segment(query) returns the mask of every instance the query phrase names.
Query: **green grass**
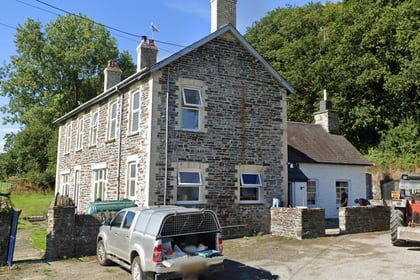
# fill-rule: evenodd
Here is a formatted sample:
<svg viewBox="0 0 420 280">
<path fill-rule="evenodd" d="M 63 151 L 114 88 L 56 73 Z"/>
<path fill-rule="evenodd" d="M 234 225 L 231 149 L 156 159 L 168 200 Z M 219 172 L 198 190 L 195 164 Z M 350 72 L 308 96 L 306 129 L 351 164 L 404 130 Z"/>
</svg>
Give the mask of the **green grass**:
<svg viewBox="0 0 420 280">
<path fill-rule="evenodd" d="M 32 245 L 33 247 L 42 251 L 45 252 L 46 248 L 46 239 L 47 229 L 44 227 L 39 226 L 35 226 L 31 233 L 29 237 L 32 242 Z"/>
<path fill-rule="evenodd" d="M 46 194 L 42 193 L 30 193 L 28 194 L 13 194 L 10 196 L 14 207 L 14 209 L 21 209 L 22 211 L 19 218 L 23 218 L 33 216 L 42 216 L 47 217 L 48 208 L 54 196 L 51 192 Z"/>
<path fill-rule="evenodd" d="M 30 193 L 26 194 L 12 194 L 10 197 L 12 201 L 14 209 L 22 209 L 19 219 L 18 229 L 26 228 L 30 228 L 32 229 L 29 237 L 32 242 L 33 247 L 42 251 L 45 252 L 46 248 L 46 236 L 47 232 L 46 223 L 41 223 L 43 225 L 33 224 L 26 220 L 25 218 L 32 216 L 42 216 L 47 218 L 48 209 L 51 202 L 54 197 L 53 193 Z"/>
</svg>

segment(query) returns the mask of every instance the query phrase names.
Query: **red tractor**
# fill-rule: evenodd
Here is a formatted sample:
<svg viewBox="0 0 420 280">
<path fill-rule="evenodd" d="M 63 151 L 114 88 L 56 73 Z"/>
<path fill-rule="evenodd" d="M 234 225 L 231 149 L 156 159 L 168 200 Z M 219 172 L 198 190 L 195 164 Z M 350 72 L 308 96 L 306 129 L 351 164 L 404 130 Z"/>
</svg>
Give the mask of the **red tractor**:
<svg viewBox="0 0 420 280">
<path fill-rule="evenodd" d="M 408 243 L 420 241 L 420 227 L 415 227 L 420 225 L 420 174 L 402 174 L 397 190 L 392 192 L 392 204 L 390 222 L 391 241 L 394 246 L 403 246 L 408 244 Z"/>
</svg>

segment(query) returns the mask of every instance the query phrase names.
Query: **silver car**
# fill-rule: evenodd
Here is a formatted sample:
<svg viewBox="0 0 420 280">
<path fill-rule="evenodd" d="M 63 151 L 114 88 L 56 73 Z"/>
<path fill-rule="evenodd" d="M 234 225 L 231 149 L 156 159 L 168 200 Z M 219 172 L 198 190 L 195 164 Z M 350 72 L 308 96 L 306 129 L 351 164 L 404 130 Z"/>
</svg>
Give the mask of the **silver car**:
<svg viewBox="0 0 420 280">
<path fill-rule="evenodd" d="M 100 265 L 108 265 L 113 261 L 131 271 L 133 279 L 172 279 L 205 273 L 209 273 L 222 270 L 225 257 L 221 254 L 223 249 L 221 230 L 216 214 L 212 211 L 203 209 L 181 207 L 177 206 L 163 206 L 147 208 L 134 207 L 124 209 L 118 212 L 111 222 L 104 223 L 100 228 L 97 240 L 97 259 Z"/>
</svg>

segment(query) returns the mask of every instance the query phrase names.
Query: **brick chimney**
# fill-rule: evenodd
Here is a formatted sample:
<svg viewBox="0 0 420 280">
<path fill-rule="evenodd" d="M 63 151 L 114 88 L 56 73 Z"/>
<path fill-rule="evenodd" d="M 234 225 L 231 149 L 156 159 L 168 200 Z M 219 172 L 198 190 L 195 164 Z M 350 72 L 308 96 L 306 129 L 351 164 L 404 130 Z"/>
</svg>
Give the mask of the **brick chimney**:
<svg viewBox="0 0 420 280">
<path fill-rule="evenodd" d="M 231 24 L 236 28 L 236 8 L 237 0 L 210 0 L 211 4 L 211 32 L 215 32 L 220 28 L 226 25 Z"/>
<path fill-rule="evenodd" d="M 149 44 L 147 41 L 147 36 L 142 36 L 142 40 L 141 42 L 136 49 L 137 51 L 137 72 L 147 67 L 151 67 L 152 65 L 156 64 L 157 60 L 157 56 L 158 50 L 154 43 L 154 40 L 149 40 Z"/>
<path fill-rule="evenodd" d="M 315 124 L 321 125 L 328 133 L 335 134 L 340 134 L 339 125 L 339 116 L 337 111 L 333 110 L 332 109 L 332 102 L 328 100 L 327 99 L 327 94 L 325 88 L 324 90 L 324 99 L 320 101 L 320 111 L 314 113 Z"/>
<path fill-rule="evenodd" d="M 108 62 L 107 66 L 104 70 L 104 91 L 106 91 L 117 84 L 121 81 L 121 77 L 122 71 L 119 66 L 119 63 L 111 60 L 108 60 Z"/>
</svg>

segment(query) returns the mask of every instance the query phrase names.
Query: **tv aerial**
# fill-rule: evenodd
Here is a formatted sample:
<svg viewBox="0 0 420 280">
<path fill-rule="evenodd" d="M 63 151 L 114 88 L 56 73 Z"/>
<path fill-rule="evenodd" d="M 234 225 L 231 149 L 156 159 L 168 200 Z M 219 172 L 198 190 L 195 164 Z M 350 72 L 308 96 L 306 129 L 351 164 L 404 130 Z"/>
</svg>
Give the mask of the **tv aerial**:
<svg viewBox="0 0 420 280">
<path fill-rule="evenodd" d="M 152 22 L 150 26 L 150 27 L 152 30 L 152 39 L 154 39 L 154 34 L 155 32 L 159 32 L 159 30 L 156 25 Z"/>
</svg>

